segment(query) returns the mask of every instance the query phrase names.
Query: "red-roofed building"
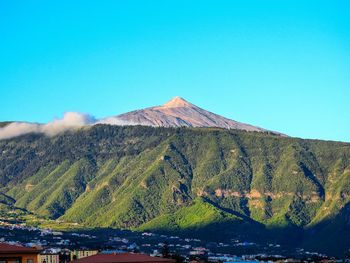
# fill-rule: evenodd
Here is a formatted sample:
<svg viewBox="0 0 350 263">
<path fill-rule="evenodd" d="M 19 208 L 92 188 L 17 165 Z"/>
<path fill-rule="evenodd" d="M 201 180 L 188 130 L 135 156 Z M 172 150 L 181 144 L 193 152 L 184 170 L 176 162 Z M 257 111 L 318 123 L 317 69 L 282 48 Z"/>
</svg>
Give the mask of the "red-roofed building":
<svg viewBox="0 0 350 263">
<path fill-rule="evenodd" d="M 37 248 L 25 247 L 16 245 L 12 245 L 5 243 L 0 243 L 0 263 L 38 263 L 38 256 L 41 251 L 41 250 Z"/>
<path fill-rule="evenodd" d="M 145 263 L 174 263 L 175 261 L 176 260 L 157 257 L 153 257 L 146 255 L 142 254 L 126 253 L 122 253 L 118 254 L 99 254 L 83 258 L 72 262 L 73 263 Z"/>
</svg>

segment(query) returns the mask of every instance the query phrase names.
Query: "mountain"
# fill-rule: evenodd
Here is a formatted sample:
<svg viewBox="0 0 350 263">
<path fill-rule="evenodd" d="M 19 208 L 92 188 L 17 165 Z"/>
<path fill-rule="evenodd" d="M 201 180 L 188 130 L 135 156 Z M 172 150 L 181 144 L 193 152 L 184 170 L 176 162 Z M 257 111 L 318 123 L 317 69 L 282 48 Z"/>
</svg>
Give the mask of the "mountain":
<svg viewBox="0 0 350 263">
<path fill-rule="evenodd" d="M 350 239 L 350 144 L 346 143 L 290 138 L 265 133 L 213 128 L 168 128 L 160 127 L 93 125 L 50 137 L 40 134 L 29 134 L 10 139 L 0 140 L 0 190 L 3 207 L 16 207 L 28 210 L 39 216 L 79 223 L 88 226 L 126 228 L 137 230 L 147 230 L 188 235 L 205 239 L 220 241 L 236 238 L 244 240 L 273 242 L 294 247 L 302 247 L 341 256 L 349 249 Z"/>
<path fill-rule="evenodd" d="M 261 128 L 231 120 L 200 108 L 190 103 L 179 97 L 175 97 L 163 105 L 130 112 L 115 116 L 99 119 L 95 119 L 93 116 L 76 112 L 66 112 L 63 117 L 44 124 L 25 122 L 0 122 L 0 140 L 11 138 L 34 132 L 39 133 L 43 133 L 50 136 L 56 135 L 61 132 L 85 126 L 91 126 L 99 124 L 106 124 L 120 126 L 130 125 L 133 126 L 138 125 L 142 126 L 163 127 L 211 127 L 249 131 L 260 132 L 286 136 L 280 133 L 266 130 Z"/>
<path fill-rule="evenodd" d="M 247 124 L 238 122 L 207 111 L 188 102 L 180 97 L 175 97 L 161 106 L 152 107 L 140 110 L 133 111 L 116 116 L 115 118 L 131 124 L 159 127 L 216 127 L 230 129 L 234 129 L 250 131 L 267 132 L 267 130 Z"/>
</svg>

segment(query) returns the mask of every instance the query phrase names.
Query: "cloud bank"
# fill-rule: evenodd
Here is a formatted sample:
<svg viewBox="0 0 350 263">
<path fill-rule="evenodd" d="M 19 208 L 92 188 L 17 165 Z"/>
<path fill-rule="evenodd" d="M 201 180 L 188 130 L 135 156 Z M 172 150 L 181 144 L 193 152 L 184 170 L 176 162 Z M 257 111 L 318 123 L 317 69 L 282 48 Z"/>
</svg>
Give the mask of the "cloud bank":
<svg viewBox="0 0 350 263">
<path fill-rule="evenodd" d="M 76 112 L 65 112 L 62 119 L 56 119 L 46 124 L 42 124 L 22 122 L 14 122 L 0 129 L 0 139 L 7 139 L 31 133 L 39 133 L 44 134 L 48 136 L 53 136 L 58 134 L 58 133 L 79 128 L 85 126 L 99 124 L 105 124 L 122 126 L 129 125 L 136 125 L 136 123 L 129 122 L 121 119 L 117 117 L 110 117 L 99 120 L 90 115 Z"/>
<path fill-rule="evenodd" d="M 74 112 L 66 112 L 62 119 L 56 119 L 46 124 L 42 124 L 22 122 L 14 122 L 0 129 L 0 139 L 6 139 L 30 133 L 43 133 L 49 136 L 53 136 L 59 133 L 64 131 L 81 127 L 87 125 L 93 124 L 96 120 L 92 116 L 85 114 Z"/>
<path fill-rule="evenodd" d="M 129 121 L 124 120 L 114 116 L 115 117 L 108 117 L 97 121 L 95 124 L 106 124 L 119 126 L 134 125 L 138 125 L 138 123 L 134 123 Z"/>
</svg>

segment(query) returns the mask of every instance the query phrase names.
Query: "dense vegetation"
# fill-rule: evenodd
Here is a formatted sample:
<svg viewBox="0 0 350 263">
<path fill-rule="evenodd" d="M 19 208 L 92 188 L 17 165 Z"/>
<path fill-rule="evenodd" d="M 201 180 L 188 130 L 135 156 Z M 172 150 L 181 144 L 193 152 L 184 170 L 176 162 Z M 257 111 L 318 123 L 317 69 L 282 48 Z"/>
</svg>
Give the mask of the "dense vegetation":
<svg viewBox="0 0 350 263">
<path fill-rule="evenodd" d="M 7 206 L 16 206 L 49 218 L 59 218 L 67 221 L 83 223 L 87 226 L 112 227 L 182 233 L 189 233 L 206 238 L 226 239 L 239 236 L 244 238 L 273 240 L 340 254 L 349 249 L 350 237 L 350 144 L 283 137 L 262 133 L 253 133 L 210 128 L 182 128 L 120 127 L 104 125 L 97 126 L 64 133 L 54 137 L 32 134 L 0 141 L 0 197 L 1 209 Z"/>
<path fill-rule="evenodd" d="M 4 122 L 0 122 L 0 128 L 4 127 L 12 123 L 8 121 Z"/>
</svg>

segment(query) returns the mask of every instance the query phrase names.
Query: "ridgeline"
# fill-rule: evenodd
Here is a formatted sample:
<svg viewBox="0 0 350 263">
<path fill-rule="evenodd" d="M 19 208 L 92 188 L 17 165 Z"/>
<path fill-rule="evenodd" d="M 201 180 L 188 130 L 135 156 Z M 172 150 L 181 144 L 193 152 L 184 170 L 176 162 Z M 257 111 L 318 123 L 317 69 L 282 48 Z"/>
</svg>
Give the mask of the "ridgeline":
<svg viewBox="0 0 350 263">
<path fill-rule="evenodd" d="M 336 255 L 344 254 L 350 241 L 350 143 L 298 139 L 261 132 L 249 132 L 211 128 L 156 128 L 140 126 L 123 126 L 96 125 L 68 132 L 52 137 L 36 134 L 29 134 L 14 138 L 0 141 L 0 200 L 2 212 L 15 206 L 49 218 L 81 223 L 87 226 L 125 228 L 136 230 L 148 230 L 170 233 L 189 234 L 210 240 L 225 240 L 237 237 L 253 240 L 269 240 L 289 245 L 314 249 Z"/>
</svg>

